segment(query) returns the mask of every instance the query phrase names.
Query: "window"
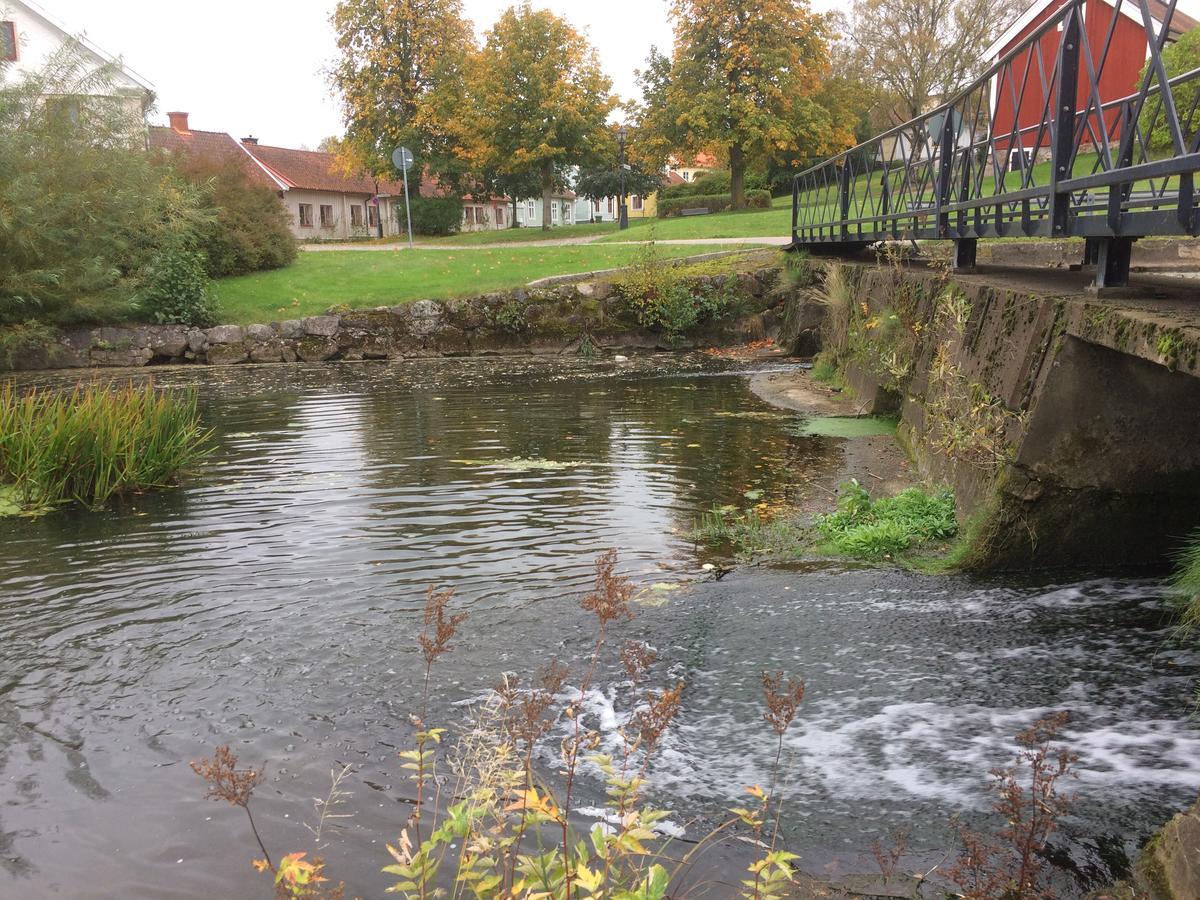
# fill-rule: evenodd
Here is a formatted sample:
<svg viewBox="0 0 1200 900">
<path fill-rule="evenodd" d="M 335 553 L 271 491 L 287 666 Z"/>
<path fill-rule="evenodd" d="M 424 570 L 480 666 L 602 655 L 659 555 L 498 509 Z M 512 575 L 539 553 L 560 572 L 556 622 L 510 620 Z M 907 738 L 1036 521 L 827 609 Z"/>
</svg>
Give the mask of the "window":
<svg viewBox="0 0 1200 900">
<path fill-rule="evenodd" d="M 353 203 L 350 208 L 351 225 L 355 227 L 361 227 L 363 224 L 363 217 L 362 206 Z"/>
<path fill-rule="evenodd" d="M 690 172 L 684 171 L 680 174 L 685 182 L 690 182 Z"/>
<path fill-rule="evenodd" d="M 377 205 L 372 204 L 367 207 L 368 221 L 369 226 L 373 228 L 377 227 L 379 222 L 379 210 Z"/>
<path fill-rule="evenodd" d="M 505 208 L 497 206 L 495 209 L 497 227 L 502 229 L 505 225 Z"/>
<path fill-rule="evenodd" d="M 526 211 L 527 221 L 532 222 L 536 221 L 537 214 L 536 213 L 536 201 L 531 199 L 527 201 L 527 209 Z"/>
<path fill-rule="evenodd" d="M 612 197 L 608 197 L 607 200 L 607 210 L 610 215 L 614 213 L 614 201 Z"/>
<path fill-rule="evenodd" d="M 643 208 L 643 201 L 642 196 L 636 195 L 632 197 L 631 207 L 635 211 L 641 211 Z"/>
<path fill-rule="evenodd" d="M 558 222 L 560 217 L 559 208 L 559 200 L 551 200 L 551 223 L 553 224 Z"/>
<path fill-rule="evenodd" d="M 6 61 L 11 62 L 16 61 L 18 57 L 15 24 L 10 21 L 2 21 L 0 24 L 0 61 Z"/>
<path fill-rule="evenodd" d="M 601 212 L 601 203 L 600 199 L 594 199 L 594 210 L 597 214 Z"/>
<path fill-rule="evenodd" d="M 320 225 L 324 228 L 332 228 L 334 225 L 333 205 L 320 205 Z"/>
<path fill-rule="evenodd" d="M 313 209 L 311 204 L 302 203 L 298 205 L 299 222 L 300 226 L 311 228 L 313 225 Z"/>
</svg>

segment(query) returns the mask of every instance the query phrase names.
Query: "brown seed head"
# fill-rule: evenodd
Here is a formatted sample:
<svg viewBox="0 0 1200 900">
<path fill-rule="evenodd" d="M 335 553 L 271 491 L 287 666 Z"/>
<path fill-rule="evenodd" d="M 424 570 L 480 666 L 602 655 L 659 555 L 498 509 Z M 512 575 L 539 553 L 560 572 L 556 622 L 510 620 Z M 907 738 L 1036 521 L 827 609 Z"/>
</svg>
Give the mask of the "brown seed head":
<svg viewBox="0 0 1200 900">
<path fill-rule="evenodd" d="M 629 607 L 634 591 L 633 582 L 627 577 L 616 575 L 614 570 L 617 562 L 617 551 L 613 549 L 600 556 L 595 562 L 595 589 L 583 598 L 581 605 L 584 610 L 595 613 L 602 626 L 619 619 L 631 620 L 635 617 Z"/>
<path fill-rule="evenodd" d="M 782 735 L 790 725 L 804 696 L 805 684 L 803 680 L 789 677 L 785 680 L 782 672 L 771 673 L 763 671 L 761 678 L 764 697 L 767 707 L 764 717 L 778 735 Z"/>
<path fill-rule="evenodd" d="M 643 679 L 649 667 L 658 657 L 657 652 L 646 643 L 639 641 L 630 640 L 625 643 L 620 652 L 620 659 L 631 681 L 637 684 Z"/>
<path fill-rule="evenodd" d="M 467 617 L 466 613 L 455 614 L 448 617 L 445 614 L 449 602 L 454 595 L 454 589 L 438 591 L 431 585 L 427 590 L 427 598 L 424 613 L 424 630 L 418 637 L 418 642 L 421 648 L 427 665 L 431 665 L 439 657 L 451 648 L 450 642 L 456 634 L 459 626 Z"/>
<path fill-rule="evenodd" d="M 217 747 L 212 758 L 192 761 L 189 766 L 208 784 L 207 799 L 222 800 L 236 806 L 246 807 L 256 787 L 263 779 L 264 769 L 237 769 L 238 759 L 228 745 Z"/>
</svg>

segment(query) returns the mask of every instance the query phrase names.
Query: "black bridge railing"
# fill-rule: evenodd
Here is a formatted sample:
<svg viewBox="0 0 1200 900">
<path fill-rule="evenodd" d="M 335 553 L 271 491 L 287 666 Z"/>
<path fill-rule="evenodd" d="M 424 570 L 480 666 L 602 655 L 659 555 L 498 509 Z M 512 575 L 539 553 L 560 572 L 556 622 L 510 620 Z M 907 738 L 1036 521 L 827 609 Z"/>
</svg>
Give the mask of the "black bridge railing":
<svg viewBox="0 0 1200 900">
<path fill-rule="evenodd" d="M 1194 235 L 1199 225 L 1193 175 L 1200 167 L 1200 67 L 1168 80 L 1162 61 L 1162 49 L 1181 30 L 1175 19 L 1175 0 L 1150 7 L 1148 0 L 1117 0 L 1114 5 L 1090 4 L 1091 16 L 1099 9 L 1105 22 L 1084 24 L 1085 0 L 1069 0 L 979 78 L 935 109 L 796 175 L 793 184 L 792 247 L 848 251 L 888 239 L 954 239 L 956 268 L 973 266 L 978 237 L 1086 237 L 1088 260 L 1097 264 L 1097 285 L 1119 285 L 1127 279 L 1131 241 L 1146 235 Z M 1105 100 L 1102 87 L 1111 93 L 1117 68 L 1129 72 L 1130 34 L 1128 23 L 1120 28 L 1123 7 L 1140 12 L 1144 43 L 1134 50 L 1139 68 L 1146 63 L 1133 94 Z"/>
</svg>

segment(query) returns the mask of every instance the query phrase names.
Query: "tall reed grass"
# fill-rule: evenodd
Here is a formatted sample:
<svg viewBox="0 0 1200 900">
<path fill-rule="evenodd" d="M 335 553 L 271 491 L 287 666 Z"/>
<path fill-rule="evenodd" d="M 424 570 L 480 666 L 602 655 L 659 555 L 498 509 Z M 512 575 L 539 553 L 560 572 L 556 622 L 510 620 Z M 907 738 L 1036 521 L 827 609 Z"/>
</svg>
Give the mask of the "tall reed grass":
<svg viewBox="0 0 1200 900">
<path fill-rule="evenodd" d="M 0 385 L 0 484 L 10 484 L 19 504 L 26 509 L 41 509 L 72 500 L 96 508 L 116 496 L 168 486 L 176 475 L 208 454 L 211 433 L 199 423 L 195 393 L 174 394 L 159 392 L 149 383 L 140 387 L 130 384 L 123 387 L 89 384 L 67 392 L 37 390 L 19 394 L 12 384 Z"/>
</svg>

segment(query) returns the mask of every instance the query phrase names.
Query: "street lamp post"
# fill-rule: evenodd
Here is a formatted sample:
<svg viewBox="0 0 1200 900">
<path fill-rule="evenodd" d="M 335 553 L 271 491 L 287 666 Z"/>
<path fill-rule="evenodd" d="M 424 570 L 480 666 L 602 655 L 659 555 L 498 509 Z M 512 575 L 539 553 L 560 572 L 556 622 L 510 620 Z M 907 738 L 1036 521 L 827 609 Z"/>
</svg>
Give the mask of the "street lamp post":
<svg viewBox="0 0 1200 900">
<path fill-rule="evenodd" d="M 624 230 L 628 228 L 628 215 L 626 191 L 626 141 L 628 134 L 626 127 L 622 125 L 617 132 L 620 155 L 619 163 L 620 167 L 619 174 L 620 184 L 619 189 L 620 193 L 619 200 L 619 230 Z"/>
</svg>

